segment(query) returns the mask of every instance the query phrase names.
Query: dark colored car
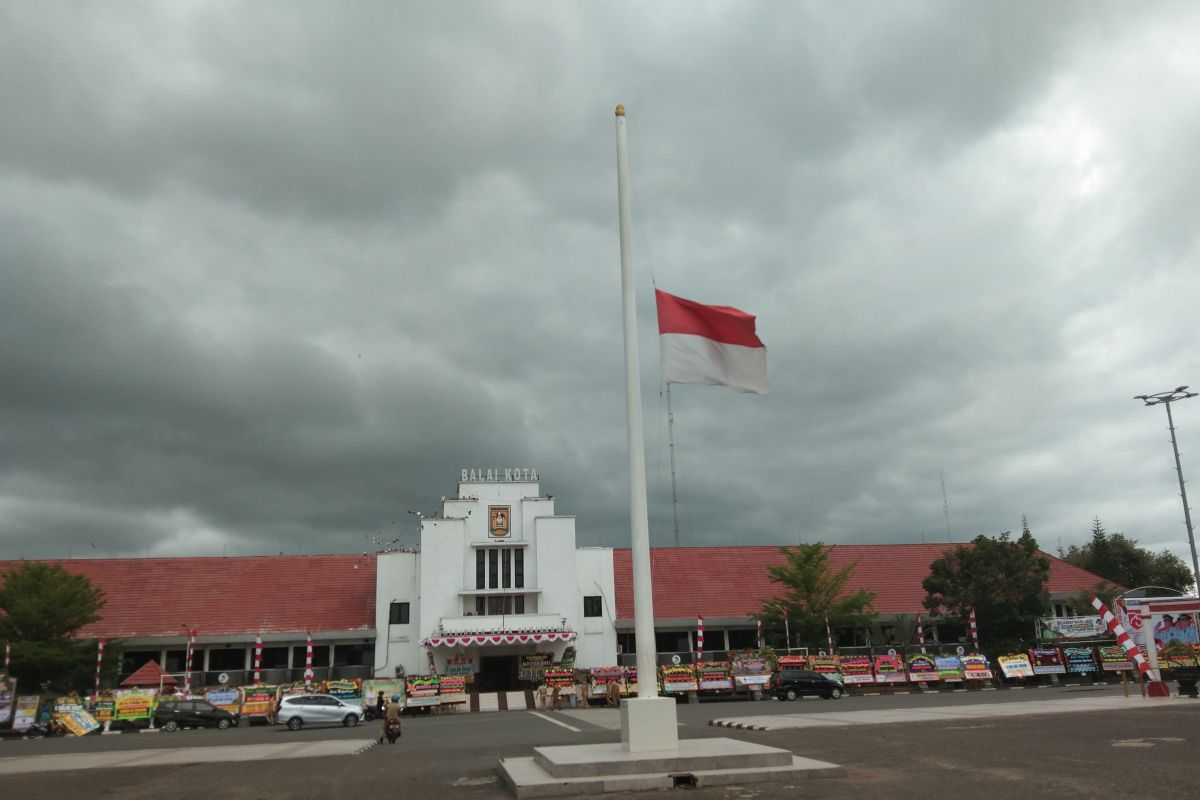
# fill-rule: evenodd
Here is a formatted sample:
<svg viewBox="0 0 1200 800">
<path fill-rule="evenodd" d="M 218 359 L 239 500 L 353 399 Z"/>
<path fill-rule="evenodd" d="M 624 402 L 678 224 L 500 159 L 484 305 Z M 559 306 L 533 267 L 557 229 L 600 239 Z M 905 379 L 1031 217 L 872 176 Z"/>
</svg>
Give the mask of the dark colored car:
<svg viewBox="0 0 1200 800">
<path fill-rule="evenodd" d="M 215 727 L 224 730 L 237 725 L 239 720 L 238 716 L 202 700 L 188 700 L 184 701 L 170 701 L 159 703 L 154 714 L 154 724 L 168 733 L 183 727 Z"/>
<path fill-rule="evenodd" d="M 828 699 L 840 699 L 845 693 L 844 685 L 828 676 L 807 670 L 786 668 L 773 673 L 769 684 L 770 692 L 780 700 L 793 700 L 802 695 L 815 695 Z"/>
</svg>

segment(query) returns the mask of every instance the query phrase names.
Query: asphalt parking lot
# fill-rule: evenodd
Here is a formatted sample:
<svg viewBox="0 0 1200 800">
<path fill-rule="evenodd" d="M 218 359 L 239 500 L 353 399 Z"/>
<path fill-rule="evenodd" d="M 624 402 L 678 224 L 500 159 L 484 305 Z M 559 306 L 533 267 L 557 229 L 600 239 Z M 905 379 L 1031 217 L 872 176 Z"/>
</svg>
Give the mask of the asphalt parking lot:
<svg viewBox="0 0 1200 800">
<path fill-rule="evenodd" d="M 861 798 L 866 794 L 886 794 L 889 800 L 949 793 L 978 800 L 1083 795 L 1104 797 L 1127 793 L 1134 784 L 1147 795 L 1191 797 L 1200 781 L 1195 749 L 1200 742 L 1200 702 L 1157 707 L 1148 701 L 1129 710 L 878 725 L 762 731 L 728 730 L 707 725 L 708 718 L 765 713 L 818 715 L 873 708 L 895 712 L 938 704 L 979 703 L 980 694 L 964 695 L 916 696 L 825 701 L 703 704 L 679 707 L 680 737 L 728 736 L 786 748 L 798 754 L 844 765 L 848 776 L 793 786 L 764 785 L 676 791 L 707 800 L 777 795 L 830 798 Z M 40 798 L 81 793 L 128 798 L 342 798 L 348 794 L 395 791 L 408 798 L 507 798 L 494 771 L 499 758 L 528 755 L 532 746 L 617 741 L 611 713 L 579 711 L 569 714 L 517 712 L 420 718 L 406 722 L 404 736 L 396 746 L 373 744 L 377 729 L 335 727 L 294 732 L 262 726 L 225 731 L 203 730 L 176 733 L 0 743 L 0 759 L 124 749 L 291 745 L 298 748 L 328 742 L 350 744 L 338 754 L 114 769 L 60 770 L 3 776 L 4 798 Z M 1072 696 L 1064 689 L 987 693 L 995 704 L 1033 703 Z M 623 794 L 629 798 L 664 798 L 663 792 Z"/>
</svg>

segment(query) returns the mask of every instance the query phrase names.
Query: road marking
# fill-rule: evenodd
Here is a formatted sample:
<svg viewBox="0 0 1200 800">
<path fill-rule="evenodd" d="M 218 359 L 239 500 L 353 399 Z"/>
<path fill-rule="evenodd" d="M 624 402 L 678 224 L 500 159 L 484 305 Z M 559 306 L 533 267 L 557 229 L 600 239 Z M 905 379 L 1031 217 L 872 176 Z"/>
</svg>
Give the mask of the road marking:
<svg viewBox="0 0 1200 800">
<path fill-rule="evenodd" d="M 581 732 L 581 729 L 574 727 L 552 717 L 542 713 L 534 711 L 527 712 L 528 713 L 574 732 Z"/>
</svg>

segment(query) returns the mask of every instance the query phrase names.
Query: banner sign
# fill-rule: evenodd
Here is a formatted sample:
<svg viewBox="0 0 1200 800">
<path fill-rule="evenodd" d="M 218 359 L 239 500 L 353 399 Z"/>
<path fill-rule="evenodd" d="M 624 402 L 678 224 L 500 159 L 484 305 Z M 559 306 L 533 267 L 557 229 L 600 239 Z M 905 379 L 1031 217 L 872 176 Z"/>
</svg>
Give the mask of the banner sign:
<svg viewBox="0 0 1200 800">
<path fill-rule="evenodd" d="M 1069 618 L 1042 618 L 1039 623 L 1039 638 L 1044 640 L 1057 639 L 1090 639 L 1104 636 L 1108 630 L 1100 616 L 1085 616 Z"/>
<path fill-rule="evenodd" d="M 841 669 L 840 660 L 837 656 L 816 656 L 809 659 L 809 669 L 819 674 L 830 676 L 835 680 L 840 680 Z"/>
<path fill-rule="evenodd" d="M 914 654 L 907 658 L 907 670 L 910 682 L 930 682 L 940 680 L 940 675 L 937 668 L 936 657 L 926 654 Z"/>
<path fill-rule="evenodd" d="M 702 662 L 699 666 L 698 670 L 699 690 L 733 690 L 733 683 L 728 662 L 721 661 L 719 662 Z"/>
<path fill-rule="evenodd" d="M 777 656 L 776 662 L 779 669 L 790 668 L 796 668 L 801 669 L 806 668 L 808 662 L 807 658 L 803 656 L 787 655 Z"/>
<path fill-rule="evenodd" d="M 622 683 L 624 679 L 624 671 L 619 667 L 592 667 L 589 672 L 591 687 L 590 692 L 591 696 L 598 697 L 606 696 L 608 683 Z"/>
<path fill-rule="evenodd" d="M 215 707 L 223 709 L 235 715 L 239 713 L 240 709 L 240 692 L 236 689 L 210 689 L 205 691 L 204 695 L 204 699 Z"/>
<path fill-rule="evenodd" d="M 1066 669 L 1062 662 L 1061 654 L 1057 648 L 1036 648 L 1028 652 L 1034 675 L 1053 674 L 1064 674 Z"/>
<path fill-rule="evenodd" d="M 874 663 L 875 681 L 881 684 L 907 682 L 908 679 L 898 656 L 886 655 L 876 656 Z"/>
<path fill-rule="evenodd" d="M 1019 678 L 1032 677 L 1034 674 L 1033 668 L 1028 656 L 1025 654 L 1011 654 L 998 657 L 998 663 L 1005 678 Z"/>
<path fill-rule="evenodd" d="M 242 696 L 240 713 L 244 717 L 267 717 L 274 713 L 277 695 L 277 687 L 273 685 L 261 685 L 244 687 L 240 690 Z"/>
<path fill-rule="evenodd" d="M 1197 655 L 1192 646 L 1177 642 L 1171 642 L 1159 653 L 1160 667 L 1164 669 L 1197 667 Z"/>
<path fill-rule="evenodd" d="M 408 695 L 407 706 L 414 707 L 435 706 L 440 704 L 439 693 L 440 682 L 438 676 L 434 675 L 418 675 L 407 678 L 407 687 Z"/>
<path fill-rule="evenodd" d="M 1200 599 L 1193 597 L 1176 597 L 1172 598 L 1126 598 L 1124 602 L 1128 613 L 1123 616 L 1120 620 L 1136 643 L 1144 644 L 1146 640 L 1146 630 L 1150 631 L 1155 642 L 1162 648 L 1174 643 L 1189 645 L 1200 643 L 1200 635 L 1197 628 L 1197 621 L 1200 617 Z"/>
<path fill-rule="evenodd" d="M 1101 646 L 1099 650 L 1101 666 L 1104 671 L 1115 671 L 1132 670 L 1134 666 L 1133 662 L 1120 645 L 1113 645 L 1111 646 Z"/>
<path fill-rule="evenodd" d="M 695 671 L 692 665 L 688 664 L 665 665 L 660 668 L 664 692 L 673 693 L 695 691 L 699 690 Z"/>
<path fill-rule="evenodd" d="M 1073 674 L 1083 674 L 1099 671 L 1093 649 L 1089 647 L 1064 647 L 1062 651 L 1066 664 L 1066 672 Z"/>
<path fill-rule="evenodd" d="M 465 678 L 458 676 L 439 676 L 439 681 L 440 693 L 439 698 L 441 704 L 454 704 L 467 702 L 469 698 L 466 692 L 466 687 Z"/>
<path fill-rule="evenodd" d="M 554 669 L 549 669 L 544 672 L 544 683 L 551 688 L 557 686 L 561 688 L 572 687 L 574 684 L 574 674 L 573 670 Z"/>
<path fill-rule="evenodd" d="M 963 666 L 965 680 L 990 680 L 993 676 L 987 657 L 979 654 L 961 655 L 960 660 Z"/>
<path fill-rule="evenodd" d="M 638 686 L 638 672 L 636 667 L 625 667 L 623 671 L 625 675 L 623 689 L 623 694 L 636 694 Z"/>
<path fill-rule="evenodd" d="M 771 671 L 770 667 L 766 659 L 757 654 L 739 654 L 732 662 L 735 685 L 744 686 L 764 685 L 769 682 Z"/>
<path fill-rule="evenodd" d="M 446 661 L 443 674 L 450 676 L 469 676 L 474 674 L 474 659 L 460 655 Z"/>
<path fill-rule="evenodd" d="M 82 709 L 65 713 L 56 714 L 56 718 L 70 732 L 76 736 L 82 736 L 101 728 L 100 723 L 90 714 Z"/>
<path fill-rule="evenodd" d="M 842 682 L 846 684 L 869 684 L 874 682 L 871 660 L 869 656 L 842 656 L 840 662 L 842 673 Z"/>
<path fill-rule="evenodd" d="M 939 677 L 944 681 L 962 681 L 964 677 L 964 672 L 961 660 L 956 656 L 939 656 L 935 658 L 935 664 Z"/>
<path fill-rule="evenodd" d="M 37 720 L 40 696 L 35 695 L 17 696 L 15 704 L 15 710 L 13 718 L 13 731 L 20 731 L 28 730 Z"/>
<path fill-rule="evenodd" d="M 114 720 L 132 720 L 149 719 L 157 702 L 156 694 L 153 690 L 137 689 L 130 689 L 126 690 L 117 690 L 114 694 Z"/>
<path fill-rule="evenodd" d="M 0 724 L 6 724 L 12 717 L 16 699 L 16 688 L 17 678 L 6 674 L 0 673 Z"/>
<path fill-rule="evenodd" d="M 535 653 L 521 656 L 519 667 L 519 676 L 520 680 L 538 683 L 542 682 L 545 671 L 549 668 L 553 657 L 551 653 Z"/>
<path fill-rule="evenodd" d="M 102 723 L 112 721 L 115 710 L 115 701 L 111 692 L 106 690 L 103 694 L 96 699 L 92 704 L 91 713 L 96 720 Z"/>
<path fill-rule="evenodd" d="M 324 693 L 329 694 L 349 703 L 359 703 L 362 699 L 362 679 L 329 680 L 324 681 Z"/>
</svg>

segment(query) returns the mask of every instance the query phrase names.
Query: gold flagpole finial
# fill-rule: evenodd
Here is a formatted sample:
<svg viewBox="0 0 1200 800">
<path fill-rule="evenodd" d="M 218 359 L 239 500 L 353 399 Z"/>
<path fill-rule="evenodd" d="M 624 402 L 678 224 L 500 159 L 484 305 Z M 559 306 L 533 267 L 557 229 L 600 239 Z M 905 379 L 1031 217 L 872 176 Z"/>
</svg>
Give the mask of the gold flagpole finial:
<svg viewBox="0 0 1200 800">
<path fill-rule="evenodd" d="M 617 104 L 615 111 L 615 115 L 621 117 L 625 116 L 625 109 L 623 105 Z"/>
</svg>

